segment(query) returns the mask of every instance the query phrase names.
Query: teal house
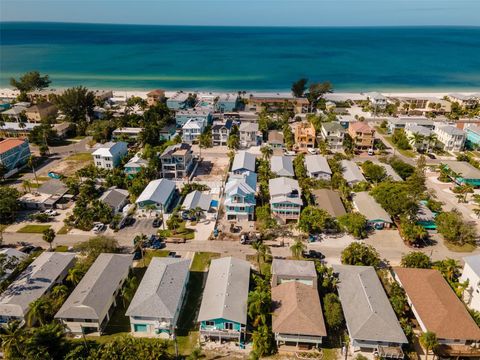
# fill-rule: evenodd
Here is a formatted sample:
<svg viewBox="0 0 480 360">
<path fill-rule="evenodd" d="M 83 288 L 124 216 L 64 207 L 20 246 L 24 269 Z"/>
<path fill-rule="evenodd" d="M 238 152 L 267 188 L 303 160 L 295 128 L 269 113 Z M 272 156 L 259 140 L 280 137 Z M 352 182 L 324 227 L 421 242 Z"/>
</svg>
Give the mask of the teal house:
<svg viewBox="0 0 480 360">
<path fill-rule="evenodd" d="M 247 303 L 249 290 L 250 272 L 250 263 L 241 259 L 230 257 L 223 258 L 212 260 L 209 271 L 203 295 L 198 318 L 200 325 L 200 335 L 207 340 L 230 340 L 235 341 L 242 345 L 245 340 L 247 320 Z"/>
<path fill-rule="evenodd" d="M 172 206 L 176 195 L 176 186 L 174 182 L 170 180 L 166 179 L 158 179 L 150 182 L 144 190 L 137 199 L 136 203 L 140 209 L 145 209 L 153 205 L 156 209 L 164 213 Z"/>
<path fill-rule="evenodd" d="M 9 177 L 15 173 L 27 163 L 31 155 L 28 141 L 21 139 L 15 139 L 11 138 L 0 141 L 0 163 L 4 165 L 6 169 L 6 174 L 5 172 L 4 177 Z"/>
<path fill-rule="evenodd" d="M 256 201 L 255 197 L 257 180 L 257 174 L 253 172 L 248 171 L 240 174 L 232 174 L 225 186 L 225 202 L 224 202 L 227 220 L 234 220 L 241 221 L 245 220 L 254 221 Z"/>
<path fill-rule="evenodd" d="M 478 126 L 471 126 L 464 129 L 466 133 L 466 147 L 469 149 L 475 149 L 479 147 L 480 147 L 480 127 Z"/>
<path fill-rule="evenodd" d="M 427 230 L 436 230 L 437 228 L 435 221 L 435 218 L 436 214 L 431 211 L 426 205 L 426 201 L 421 201 L 419 204 L 417 215 L 417 219 L 416 223 L 421 226 Z"/>
</svg>

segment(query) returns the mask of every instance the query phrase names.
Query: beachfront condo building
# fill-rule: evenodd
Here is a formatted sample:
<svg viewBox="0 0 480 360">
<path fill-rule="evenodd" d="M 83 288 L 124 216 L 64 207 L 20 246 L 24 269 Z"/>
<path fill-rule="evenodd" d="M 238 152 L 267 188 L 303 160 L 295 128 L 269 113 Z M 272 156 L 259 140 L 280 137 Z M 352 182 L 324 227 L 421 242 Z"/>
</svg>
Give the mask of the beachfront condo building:
<svg viewBox="0 0 480 360">
<path fill-rule="evenodd" d="M 307 113 L 309 110 L 310 106 L 309 102 L 307 98 L 296 98 L 291 95 L 287 94 L 271 93 L 255 93 L 250 95 L 248 99 L 248 103 L 247 107 L 249 111 L 260 112 L 265 111 L 270 112 L 274 112 L 282 109 L 286 109 L 295 112 L 296 114 Z"/>
<path fill-rule="evenodd" d="M 454 126 L 448 125 L 444 126 L 439 126 L 435 128 L 434 132 L 437 136 L 438 141 L 443 144 L 443 149 L 446 151 L 462 151 L 465 145 L 466 135 L 464 131 Z"/>
<path fill-rule="evenodd" d="M 229 93 L 224 93 L 219 95 L 216 99 L 214 108 L 216 112 L 224 113 L 225 112 L 230 112 L 234 111 L 237 107 L 238 101 L 238 95 Z"/>
</svg>

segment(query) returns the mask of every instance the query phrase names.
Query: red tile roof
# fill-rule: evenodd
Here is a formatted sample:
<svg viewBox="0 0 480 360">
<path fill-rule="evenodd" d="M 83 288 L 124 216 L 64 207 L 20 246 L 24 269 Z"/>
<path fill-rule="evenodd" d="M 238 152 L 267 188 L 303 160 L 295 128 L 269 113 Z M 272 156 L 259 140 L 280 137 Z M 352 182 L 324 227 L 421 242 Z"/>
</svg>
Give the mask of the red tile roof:
<svg viewBox="0 0 480 360">
<path fill-rule="evenodd" d="M 6 139 L 0 142 L 0 154 L 6 153 L 5 152 L 23 144 L 26 141 L 19 139 L 15 139 L 11 138 L 13 139 Z"/>
</svg>

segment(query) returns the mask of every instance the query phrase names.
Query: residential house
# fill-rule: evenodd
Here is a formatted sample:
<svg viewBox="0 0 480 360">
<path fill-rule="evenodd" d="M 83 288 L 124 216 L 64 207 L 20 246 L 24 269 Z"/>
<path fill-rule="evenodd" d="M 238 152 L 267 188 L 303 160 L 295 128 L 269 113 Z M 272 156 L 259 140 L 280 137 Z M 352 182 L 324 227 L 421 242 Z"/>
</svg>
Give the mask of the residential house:
<svg viewBox="0 0 480 360">
<path fill-rule="evenodd" d="M 298 221 L 303 203 L 301 197 L 301 190 L 297 180 L 285 177 L 279 177 L 274 179 L 270 179 L 269 182 L 270 204 L 272 216 L 274 217 L 282 223 L 285 223 L 291 220 Z"/>
<path fill-rule="evenodd" d="M 429 138 L 433 132 L 432 130 L 426 127 L 412 124 L 407 124 L 405 128 L 405 133 L 413 149 L 417 151 L 424 151 L 430 148 L 430 143 Z"/>
<path fill-rule="evenodd" d="M 233 124 L 233 120 L 228 120 L 223 123 L 214 123 L 212 127 L 212 141 L 214 146 L 222 146 L 227 145 L 227 143 Z"/>
<path fill-rule="evenodd" d="M 354 194 L 353 201 L 354 206 L 357 211 L 366 217 L 368 225 L 375 228 L 379 230 L 385 227 L 389 228 L 393 223 L 389 215 L 375 200 L 368 192 L 364 191 L 365 192 L 358 192 Z"/>
<path fill-rule="evenodd" d="M 120 165 L 122 159 L 128 152 L 128 148 L 127 143 L 123 142 L 109 142 L 102 145 L 98 148 L 92 153 L 94 159 L 94 163 L 96 167 L 106 169 L 112 169 Z"/>
<path fill-rule="evenodd" d="M 138 138 L 143 129 L 139 127 L 125 127 L 121 128 L 118 128 L 113 131 L 112 135 L 112 139 L 115 141 L 136 141 Z"/>
<path fill-rule="evenodd" d="M 353 141 L 356 150 L 365 150 L 372 149 L 374 144 L 375 134 L 375 130 L 368 125 L 367 123 L 363 122 L 351 122 L 348 128 L 348 132 Z"/>
<path fill-rule="evenodd" d="M 207 109 L 197 108 L 192 109 L 178 110 L 175 114 L 175 120 L 177 128 L 181 128 L 191 119 L 203 120 L 205 126 L 211 123 L 212 117 L 211 111 Z"/>
<path fill-rule="evenodd" d="M 216 99 L 215 104 L 215 111 L 221 113 L 234 111 L 237 107 L 238 97 L 238 95 L 229 93 L 224 93 L 219 95 Z"/>
<path fill-rule="evenodd" d="M 299 282 L 312 288 L 317 289 L 318 278 L 314 262 L 305 260 L 295 260 L 273 259 L 271 271 L 272 275 L 272 288 L 274 288 L 285 283 L 294 282 Z"/>
<path fill-rule="evenodd" d="M 26 165 L 31 155 L 28 140 L 16 139 L 11 138 L 0 141 L 0 163 L 3 164 L 6 169 L 5 174 L 2 176 L 6 178 L 14 174 L 19 171 L 22 167 Z"/>
<path fill-rule="evenodd" d="M 382 94 L 378 92 L 371 92 L 366 94 L 367 98 L 374 109 L 373 113 L 377 113 L 377 111 L 385 109 L 388 104 L 388 101 L 386 97 Z"/>
<path fill-rule="evenodd" d="M 124 166 L 124 172 L 128 175 L 133 176 L 137 174 L 142 168 L 146 168 L 148 165 L 148 160 L 144 159 L 141 157 L 141 153 L 136 153 Z"/>
<path fill-rule="evenodd" d="M 264 110 L 268 112 L 274 112 L 279 110 L 284 109 L 290 110 L 297 114 L 306 113 L 309 111 L 310 106 L 309 102 L 307 98 L 294 98 L 291 94 L 271 93 L 254 93 L 249 96 L 247 105 L 248 111 L 260 112 Z"/>
<path fill-rule="evenodd" d="M 252 146 L 256 146 L 261 144 L 261 135 L 259 131 L 258 123 L 248 122 L 242 122 L 239 128 L 239 132 L 240 146 L 243 148 L 248 148 Z"/>
<path fill-rule="evenodd" d="M 441 99 L 429 97 L 399 97 L 395 99 L 401 104 L 399 105 L 398 112 L 402 114 L 406 114 L 411 116 L 420 115 L 425 116 L 429 114 L 439 115 L 451 112 L 451 102 Z"/>
<path fill-rule="evenodd" d="M 437 140 L 443 144 L 443 149 L 446 151 L 454 151 L 458 152 L 463 150 L 465 143 L 466 139 L 466 135 L 464 131 L 454 126 L 448 125 L 446 126 L 440 126 L 435 128 L 434 132 L 437 136 Z"/>
<path fill-rule="evenodd" d="M 256 159 L 255 155 L 249 152 L 245 151 L 238 151 L 234 158 L 231 169 L 232 173 L 236 174 L 240 174 L 246 172 L 255 172 L 255 163 Z"/>
<path fill-rule="evenodd" d="M 375 164 L 380 166 L 383 167 L 387 176 L 388 177 L 393 181 L 403 181 L 403 180 L 397 173 L 390 164 L 374 161 Z"/>
<path fill-rule="evenodd" d="M 313 347 L 318 348 L 322 343 L 323 338 L 327 336 L 326 328 L 323 316 L 319 294 L 317 289 L 296 281 L 282 284 L 273 288 L 271 292 L 273 312 L 272 313 L 272 328 L 277 346 L 282 351 L 282 345 L 286 345 L 286 349 L 292 349 L 289 347 L 294 346 L 294 351 L 305 350 Z"/>
<path fill-rule="evenodd" d="M 134 255 L 128 254 L 122 254 L 102 253 L 97 258 L 59 310 L 55 316 L 66 328 L 67 332 L 77 335 L 82 335 L 92 333 L 102 333 L 104 329 L 111 317 L 117 304 L 117 299 L 122 287 L 130 272 Z"/>
<path fill-rule="evenodd" d="M 362 173 L 360 169 L 356 164 L 355 162 L 348 160 L 341 160 L 340 164 L 342 168 L 342 174 L 348 185 L 352 187 L 360 182 L 366 181 L 366 180 Z"/>
<path fill-rule="evenodd" d="M 255 213 L 256 200 L 255 196 L 256 192 L 257 177 L 256 173 L 247 171 L 239 174 L 231 174 L 225 186 L 225 199 L 224 206 L 227 220 L 246 221 L 244 220 L 254 221 Z"/>
<path fill-rule="evenodd" d="M 480 170 L 473 166 L 469 163 L 465 161 L 447 160 L 443 160 L 442 163 L 446 165 L 455 175 L 451 176 L 454 181 L 459 184 L 468 184 L 476 187 L 480 186 Z"/>
<path fill-rule="evenodd" d="M 163 178 L 151 181 L 137 199 L 136 204 L 142 209 L 144 209 L 148 206 L 153 205 L 156 209 L 161 211 L 164 213 L 169 210 L 174 201 L 175 197 L 175 192 L 176 186 L 174 182 L 168 179 Z"/>
<path fill-rule="evenodd" d="M 326 211 L 333 217 L 337 218 L 341 216 L 346 214 L 346 211 L 338 192 L 328 189 L 315 189 L 311 192 L 315 202 L 315 206 Z"/>
<path fill-rule="evenodd" d="M 18 103 L 13 105 L 14 106 L 0 113 L 3 116 L 7 117 L 12 121 L 17 122 L 21 122 L 22 118 L 26 111 L 30 103 L 25 103 L 26 106 L 20 105 Z"/>
<path fill-rule="evenodd" d="M 436 230 L 437 226 L 436 227 L 435 219 L 436 215 L 427 207 L 424 201 L 421 201 L 418 205 L 418 210 L 416 216 L 416 224 L 420 225 L 421 226 L 427 230 Z"/>
<path fill-rule="evenodd" d="M 314 126 L 310 123 L 306 121 L 302 121 L 304 122 L 297 123 L 294 129 L 295 148 L 302 152 L 307 152 L 307 148 L 315 148 L 315 140 L 316 134 Z"/>
<path fill-rule="evenodd" d="M 480 94 L 474 94 L 468 95 L 456 93 L 454 93 L 447 96 L 450 101 L 458 103 L 461 106 L 466 109 L 472 109 L 476 107 L 479 104 L 480 100 Z"/>
<path fill-rule="evenodd" d="M 160 157 L 161 165 L 161 170 L 163 178 L 172 179 L 181 179 L 189 176 L 194 167 L 194 158 L 192 148 L 190 144 L 182 143 L 179 144 L 171 145 L 166 148 Z"/>
<path fill-rule="evenodd" d="M 425 128 L 433 131 L 435 128 L 435 124 L 433 120 L 422 117 L 409 117 L 405 118 L 389 118 L 387 125 L 387 129 L 388 133 L 392 134 L 398 129 L 405 129 L 409 126 L 417 126 Z"/>
<path fill-rule="evenodd" d="M 192 143 L 198 141 L 200 136 L 204 131 L 206 127 L 206 123 L 204 119 L 200 118 L 191 118 L 183 125 L 182 130 L 182 141 L 188 143 Z"/>
<path fill-rule="evenodd" d="M 35 123 L 17 122 L 5 122 L 2 124 L 0 124 L 0 137 L 5 138 L 27 138 L 29 134 L 33 129 L 40 124 Z"/>
<path fill-rule="evenodd" d="M 350 343 L 354 351 L 377 352 L 380 358 L 390 358 L 403 359 L 404 355 L 402 348 L 408 341 L 400 325 L 393 309 L 374 268 L 369 266 L 333 265 L 333 270 L 338 276 L 339 281 L 337 287 L 347 327 Z"/>
<path fill-rule="evenodd" d="M 19 198 L 19 201 L 22 206 L 27 209 L 36 209 L 41 210 L 57 208 L 68 208 L 73 197 L 72 195 L 67 194 L 68 188 L 65 183 L 58 179 L 52 179 L 40 185 L 40 187 L 35 190 L 25 194 Z"/>
<path fill-rule="evenodd" d="M 160 141 L 169 141 L 173 139 L 174 139 L 177 134 L 176 130 L 176 126 L 174 124 L 170 124 L 163 127 L 159 132 L 159 137 Z"/>
<path fill-rule="evenodd" d="M 195 209 L 199 208 L 207 212 L 210 210 L 212 199 L 212 195 L 196 190 L 186 195 L 182 205 L 182 209 L 186 211 Z"/>
<path fill-rule="evenodd" d="M 394 267 L 395 278 L 404 289 L 407 297 L 407 301 L 422 331 L 435 333 L 439 344 L 435 349 L 435 353 L 442 357 L 480 356 L 478 345 L 480 341 L 480 329 L 470 315 L 466 307 L 458 297 L 439 271 L 432 269 L 402 268 Z"/>
<path fill-rule="evenodd" d="M 469 149 L 478 149 L 480 146 L 480 126 L 476 125 L 471 125 L 469 126 L 464 128 L 464 130 L 466 134 L 466 147 Z"/>
<path fill-rule="evenodd" d="M 340 151 L 343 149 L 343 145 L 344 137 L 346 132 L 344 128 L 337 122 L 322 122 L 321 134 L 322 138 L 326 141 L 332 151 Z"/>
<path fill-rule="evenodd" d="M 241 259 L 230 257 L 211 260 L 210 267 L 203 294 L 202 301 L 198 316 L 198 322 L 200 322 L 200 335 L 205 338 L 223 340 L 233 340 L 242 344 L 245 340 L 247 320 L 247 303 L 249 290 L 250 274 L 250 263 Z"/>
<path fill-rule="evenodd" d="M 42 102 L 44 103 L 39 103 L 30 107 L 25 110 L 25 114 L 29 122 L 33 122 L 37 123 L 50 117 L 55 117 L 57 113 L 57 108 L 54 104 L 47 102 Z"/>
<path fill-rule="evenodd" d="M 121 212 L 125 206 L 129 201 L 129 192 L 126 190 L 120 189 L 116 187 L 111 187 L 101 195 L 102 196 L 98 199 L 108 205 L 112 210 L 113 214 L 115 215 Z"/>
<path fill-rule="evenodd" d="M 27 254 L 18 250 L 14 248 L 4 248 L 0 250 L 0 259 L 4 259 L 4 264 L 12 264 L 12 267 L 3 265 L 3 274 L 0 278 L 0 282 L 9 277 L 12 273 L 18 264 L 28 256 Z"/>
<path fill-rule="evenodd" d="M 466 305 L 471 309 L 478 311 L 480 311 L 480 254 L 468 256 L 463 258 L 464 262 L 464 265 L 461 277 L 460 276 L 459 282 L 462 283 L 468 282 L 467 288 L 463 291 L 463 298 Z"/>
<path fill-rule="evenodd" d="M 167 107 L 172 110 L 178 110 L 183 109 L 187 107 L 187 99 L 189 98 L 189 94 L 188 93 L 180 92 L 176 92 L 173 96 L 169 97 L 166 102 Z"/>
<path fill-rule="evenodd" d="M 152 106 L 154 106 L 161 102 L 165 99 L 165 91 L 161 89 L 155 89 L 157 90 L 153 90 L 147 93 L 147 105 L 151 107 Z"/>
<path fill-rule="evenodd" d="M 295 177 L 295 174 L 293 166 L 293 162 L 292 157 L 281 155 L 273 155 L 270 160 L 270 170 L 277 176 L 291 177 Z"/>
<path fill-rule="evenodd" d="M 189 277 L 190 260 L 174 258 L 166 258 L 154 257 L 150 263 L 134 296 L 125 314 L 130 320 L 131 332 L 136 336 L 153 336 L 166 339 L 172 339 L 175 333 L 179 316 L 185 297 L 187 285 Z"/>
<path fill-rule="evenodd" d="M 283 133 L 277 130 L 270 130 L 268 133 L 268 145 L 273 149 L 282 149 L 284 145 L 284 137 Z"/>
<path fill-rule="evenodd" d="M 320 180 L 330 181 L 331 179 L 332 172 L 326 158 L 320 155 L 306 155 L 304 160 L 307 173 L 309 177 Z"/>
<path fill-rule="evenodd" d="M 55 252 L 43 252 L 15 279 L 0 296 L 0 323 L 7 323 L 13 320 L 26 321 L 26 317 L 30 309 L 30 304 L 49 292 L 56 284 L 61 284 L 67 275 L 68 271 L 74 264 L 76 254 Z"/>
</svg>

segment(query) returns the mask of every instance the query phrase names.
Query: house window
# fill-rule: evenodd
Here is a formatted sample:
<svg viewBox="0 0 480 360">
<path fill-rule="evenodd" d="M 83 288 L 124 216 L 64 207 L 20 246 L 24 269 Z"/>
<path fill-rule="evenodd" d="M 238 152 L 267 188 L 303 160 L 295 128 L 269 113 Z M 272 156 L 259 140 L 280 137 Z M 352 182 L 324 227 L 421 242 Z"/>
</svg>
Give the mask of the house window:
<svg viewBox="0 0 480 360">
<path fill-rule="evenodd" d="M 101 162 L 97 162 L 97 166 L 101 166 Z"/>
<path fill-rule="evenodd" d="M 233 323 L 229 322 L 225 322 L 224 324 L 224 328 L 228 330 L 233 330 Z"/>
<path fill-rule="evenodd" d="M 213 327 L 215 325 L 214 321 L 205 321 L 205 325 L 211 327 Z"/>
</svg>

